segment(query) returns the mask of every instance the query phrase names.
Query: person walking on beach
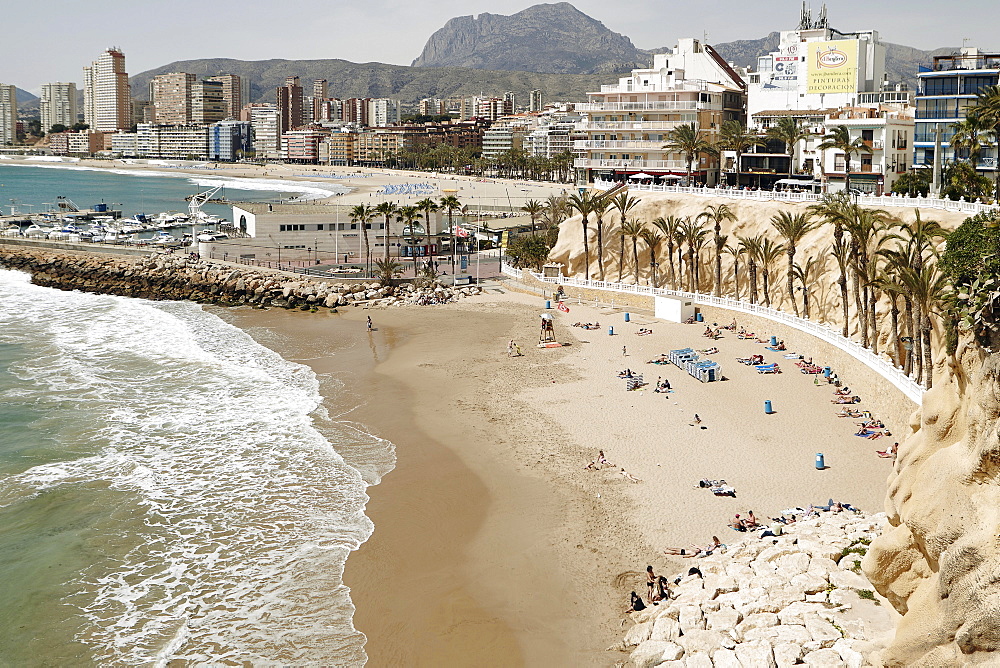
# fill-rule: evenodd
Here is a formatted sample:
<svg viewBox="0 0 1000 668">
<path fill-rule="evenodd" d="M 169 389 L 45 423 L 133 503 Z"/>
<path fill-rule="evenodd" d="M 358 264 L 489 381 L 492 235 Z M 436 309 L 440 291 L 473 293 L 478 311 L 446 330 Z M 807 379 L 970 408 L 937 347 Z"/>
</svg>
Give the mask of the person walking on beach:
<svg viewBox="0 0 1000 668">
<path fill-rule="evenodd" d="M 513 357 L 514 355 L 515 347 L 515 343 L 513 339 L 511 339 L 508 344 L 507 351 L 508 357 Z"/>
<path fill-rule="evenodd" d="M 373 329 L 373 325 L 372 320 L 370 316 L 367 316 L 367 331 L 372 333 Z"/>
</svg>

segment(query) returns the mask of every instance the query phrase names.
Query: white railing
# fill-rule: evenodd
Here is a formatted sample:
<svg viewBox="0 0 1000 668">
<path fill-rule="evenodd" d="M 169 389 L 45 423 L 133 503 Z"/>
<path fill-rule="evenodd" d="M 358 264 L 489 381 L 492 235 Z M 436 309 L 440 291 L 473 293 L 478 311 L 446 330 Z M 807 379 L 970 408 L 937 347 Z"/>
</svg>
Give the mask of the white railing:
<svg viewBox="0 0 1000 668">
<path fill-rule="evenodd" d="M 693 122 L 681 120 L 674 121 L 666 120 L 635 120 L 631 121 L 586 121 L 579 124 L 579 129 L 584 131 L 603 130 L 611 130 L 620 131 L 624 130 L 643 131 L 670 131 L 683 124 Z"/>
<path fill-rule="evenodd" d="M 654 160 L 632 159 L 627 160 L 621 159 L 600 159 L 578 158 L 574 160 L 574 167 L 585 168 L 615 168 L 638 169 L 667 169 L 682 170 L 686 169 L 686 163 L 681 160 Z"/>
<path fill-rule="evenodd" d="M 649 140 L 642 141 L 638 140 L 575 140 L 573 149 L 582 150 L 615 149 L 625 149 L 649 151 L 662 151 L 666 140 L 653 141 Z"/>
<path fill-rule="evenodd" d="M 621 293 L 640 294 L 652 296 L 678 297 L 696 303 L 751 314 L 784 324 L 811 335 L 840 349 L 878 373 L 910 399 L 919 405 L 925 389 L 889 361 L 875 354 L 871 350 L 844 336 L 827 324 L 804 319 L 776 309 L 735 299 L 633 284 L 581 279 L 574 277 L 546 277 L 533 272 L 528 273 L 538 281 Z M 524 272 L 501 263 L 501 272 L 520 279 Z"/>
<path fill-rule="evenodd" d="M 688 194 L 706 197 L 721 197 L 735 199 L 766 201 L 815 202 L 822 198 L 820 194 L 755 190 L 748 190 L 643 184 L 629 184 L 630 190 L 675 194 Z M 968 202 L 963 199 L 957 201 L 930 197 L 910 197 L 891 194 L 881 196 L 863 195 L 858 197 L 858 203 L 866 206 L 889 207 L 928 208 L 960 212 L 972 215 L 985 211 L 998 210 L 997 204 L 987 204 L 976 201 Z M 614 181 L 605 181 L 597 179 L 594 183 L 595 189 L 606 190 L 618 184 Z M 636 166 L 629 162 L 630 167 Z"/>
<path fill-rule="evenodd" d="M 573 106 L 575 111 L 597 112 L 662 111 L 685 110 L 695 110 L 708 107 L 705 103 L 691 100 L 687 101 L 660 101 L 638 102 L 613 102 L 591 103 L 578 103 Z"/>
</svg>

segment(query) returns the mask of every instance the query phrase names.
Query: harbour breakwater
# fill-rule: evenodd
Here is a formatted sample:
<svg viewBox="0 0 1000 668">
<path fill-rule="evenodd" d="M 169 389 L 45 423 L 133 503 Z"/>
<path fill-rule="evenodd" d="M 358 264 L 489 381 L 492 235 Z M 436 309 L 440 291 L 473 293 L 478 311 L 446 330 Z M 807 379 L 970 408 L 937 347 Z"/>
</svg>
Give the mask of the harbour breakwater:
<svg viewBox="0 0 1000 668">
<path fill-rule="evenodd" d="M 7 247 L 0 246 L 0 266 L 30 273 L 34 284 L 45 287 L 156 300 L 187 300 L 223 306 L 277 307 L 310 311 L 353 305 L 381 306 L 442 304 L 482 292 L 478 286 L 455 288 L 438 285 L 419 287 L 412 285 L 382 285 L 372 282 L 338 283 L 315 279 L 292 278 L 278 272 L 181 256 L 154 255 L 137 258 Z"/>
</svg>

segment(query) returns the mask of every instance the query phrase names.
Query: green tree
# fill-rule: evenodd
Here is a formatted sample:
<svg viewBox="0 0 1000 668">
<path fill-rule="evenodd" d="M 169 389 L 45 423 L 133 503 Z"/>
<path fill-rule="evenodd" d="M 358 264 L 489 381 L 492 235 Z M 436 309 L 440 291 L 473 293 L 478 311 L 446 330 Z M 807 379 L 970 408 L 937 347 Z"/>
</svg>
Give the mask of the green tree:
<svg viewBox="0 0 1000 668">
<path fill-rule="evenodd" d="M 764 301 L 766 306 L 771 307 L 771 301 L 769 291 L 770 279 L 770 269 L 773 264 L 785 250 L 783 245 L 775 242 L 769 238 L 763 237 L 760 242 L 758 254 L 762 272 Z"/>
<path fill-rule="evenodd" d="M 441 210 L 447 214 L 449 222 L 449 236 L 451 251 L 451 267 L 452 275 L 454 275 L 456 262 L 455 254 L 456 246 L 455 228 L 453 219 L 454 212 L 462 210 L 462 205 L 459 199 L 453 195 L 449 195 L 441 198 L 439 204 Z"/>
<path fill-rule="evenodd" d="M 56 134 L 64 132 L 68 129 L 66 125 L 57 123 L 52 125 L 49 131 L 50 134 Z"/>
<path fill-rule="evenodd" d="M 978 164 L 982 149 L 990 143 L 990 137 L 995 124 L 989 117 L 989 113 L 976 113 L 976 107 L 971 107 L 965 119 L 949 126 L 953 133 L 948 143 L 957 155 L 962 151 L 967 155 L 969 164 L 975 169 Z"/>
<path fill-rule="evenodd" d="M 657 267 L 656 256 L 659 245 L 663 238 L 655 229 L 642 229 L 641 236 L 649 251 L 650 280 L 648 284 L 655 288 L 658 287 L 657 274 Z"/>
<path fill-rule="evenodd" d="M 793 267 L 793 272 L 795 276 L 800 282 L 803 295 L 803 318 L 810 319 L 810 293 L 809 289 L 816 277 L 819 263 L 814 256 L 809 256 L 804 264 L 800 265 L 797 262 Z"/>
<path fill-rule="evenodd" d="M 619 218 L 619 224 L 618 229 L 620 237 L 619 268 L 618 282 L 622 282 L 624 264 L 625 244 L 625 239 L 624 224 L 630 211 L 639 204 L 639 200 L 629 194 L 627 189 L 625 189 L 615 195 L 610 203 L 617 211 Z"/>
<path fill-rule="evenodd" d="M 403 265 L 396 261 L 388 258 L 379 260 L 375 260 L 374 265 L 375 269 L 373 275 L 379 281 L 382 286 L 390 286 L 394 284 L 395 280 L 403 271 Z"/>
<path fill-rule="evenodd" d="M 673 254 L 675 245 L 677 238 L 677 227 L 679 223 L 679 219 L 673 216 L 666 217 L 658 217 L 651 221 L 651 224 L 662 233 L 663 239 L 667 244 L 669 269 L 670 274 L 671 287 L 676 290 L 676 279 Z"/>
<path fill-rule="evenodd" d="M 969 162 L 957 161 L 946 164 L 942 170 L 942 196 L 954 200 L 958 200 L 963 198 L 967 201 L 973 201 L 980 198 L 988 198 L 992 193 L 992 184 L 988 178 L 976 172 L 973 166 Z"/>
<path fill-rule="evenodd" d="M 629 237 L 632 241 L 633 257 L 634 282 L 637 286 L 639 282 L 638 245 L 638 240 L 642 235 L 644 228 L 643 223 L 636 219 L 630 219 L 622 225 L 625 235 Z"/>
<path fill-rule="evenodd" d="M 918 196 L 927 197 L 932 183 L 932 171 L 924 167 L 919 167 L 911 170 L 899 176 L 892 186 L 891 191 L 894 193 L 914 197 Z"/>
<path fill-rule="evenodd" d="M 817 146 L 817 150 L 822 151 L 830 149 L 844 153 L 845 159 L 845 190 L 850 192 L 850 171 L 852 155 L 871 152 L 860 137 L 851 139 L 849 127 L 842 124 L 833 127 L 823 138 L 823 142 Z"/>
<path fill-rule="evenodd" d="M 756 236 L 737 236 L 742 252 L 746 257 L 747 263 L 747 270 L 749 281 L 749 296 L 752 304 L 758 303 L 757 280 L 757 270 L 760 253 L 761 243 L 763 238 L 760 234 Z"/>
<path fill-rule="evenodd" d="M 757 133 L 748 131 L 738 120 L 728 120 L 723 122 L 720 130 L 719 147 L 728 150 L 735 151 L 735 164 L 737 175 L 737 185 L 739 185 L 739 175 L 742 171 L 741 156 L 751 148 L 765 145 L 766 141 Z"/>
<path fill-rule="evenodd" d="M 402 224 L 402 232 L 404 235 L 403 242 L 415 250 L 416 244 L 415 240 L 419 233 L 417 232 L 416 227 L 419 223 L 417 221 L 422 218 L 419 208 L 413 205 L 404 205 L 397 209 L 396 221 Z M 419 269 L 419 263 L 417 255 L 415 251 L 412 256 L 414 265 L 414 276 L 417 276 Z"/>
<path fill-rule="evenodd" d="M 520 209 L 529 215 L 531 223 L 531 232 L 534 234 L 536 230 L 536 221 L 545 209 L 545 205 L 537 200 L 531 199 L 526 202 Z"/>
<path fill-rule="evenodd" d="M 793 172 L 795 149 L 799 141 L 809 136 L 803 128 L 799 120 L 792 117 L 780 117 L 777 122 L 766 131 L 768 137 L 782 142 L 785 146 L 785 150 L 789 159 L 789 165 L 788 174 L 790 178 Z"/>
<path fill-rule="evenodd" d="M 792 213 L 783 210 L 771 218 L 772 225 L 785 241 L 785 247 L 788 258 L 787 281 L 788 294 L 797 318 L 799 315 L 799 309 L 794 294 L 794 276 L 795 256 L 797 244 L 801 241 L 804 236 L 817 227 L 817 223 L 813 221 L 809 213 Z"/>
<path fill-rule="evenodd" d="M 368 232 L 368 225 L 374 214 L 371 208 L 363 204 L 359 204 L 351 208 L 350 215 L 352 222 L 358 224 L 361 231 L 365 249 L 365 272 L 366 276 L 371 276 L 371 262 L 372 262 L 369 237 Z"/>
<path fill-rule="evenodd" d="M 583 234 L 583 242 L 585 257 L 585 279 L 589 280 L 590 257 L 589 242 L 589 219 L 593 209 L 593 197 L 590 191 L 585 190 L 581 193 L 571 195 L 568 199 L 571 210 L 578 212 L 581 216 L 581 223 Z"/>
<path fill-rule="evenodd" d="M 595 217 L 595 224 L 597 236 L 598 258 L 598 267 L 601 282 L 606 279 L 605 273 L 604 248 L 604 217 L 611 202 L 605 194 L 595 194 L 591 201 L 591 210 Z"/>
<path fill-rule="evenodd" d="M 398 212 L 398 206 L 393 202 L 385 201 L 375 206 L 372 210 L 373 215 L 380 215 L 384 217 L 385 235 L 385 259 L 389 259 L 390 237 L 390 218 Z"/>
<path fill-rule="evenodd" d="M 722 250 L 725 245 L 725 240 L 721 233 L 721 224 L 725 221 L 736 221 L 736 216 L 727 204 L 720 204 L 718 205 L 709 205 L 706 210 L 697 216 L 697 220 L 704 220 L 713 224 L 713 228 L 715 245 L 715 279 L 714 292 L 716 297 L 721 296 L 721 277 L 722 273 L 721 266 L 721 262 Z"/>
<path fill-rule="evenodd" d="M 697 129 L 695 123 L 681 124 L 670 131 L 667 136 L 667 142 L 662 148 L 674 153 L 681 153 L 684 157 L 687 172 L 686 185 L 692 185 L 693 162 L 701 155 L 718 156 L 719 152 L 718 148 L 708 140 L 707 134 Z"/>
</svg>

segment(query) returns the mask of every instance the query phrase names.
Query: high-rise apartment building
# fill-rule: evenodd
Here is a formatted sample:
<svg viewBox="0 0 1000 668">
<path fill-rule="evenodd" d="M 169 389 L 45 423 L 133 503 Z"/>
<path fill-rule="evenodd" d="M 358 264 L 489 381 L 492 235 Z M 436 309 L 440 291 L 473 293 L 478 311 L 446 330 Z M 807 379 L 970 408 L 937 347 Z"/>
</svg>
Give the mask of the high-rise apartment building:
<svg viewBox="0 0 1000 668">
<path fill-rule="evenodd" d="M 303 121 L 303 95 L 299 77 L 295 76 L 286 77 L 285 85 L 276 89 L 276 103 L 279 114 L 280 132 L 284 132 L 301 126 Z"/>
<path fill-rule="evenodd" d="M 177 72 L 157 75 L 150 82 L 150 96 L 155 109 L 155 122 L 162 124 L 186 124 L 192 121 L 192 87 L 196 82 L 196 74 Z"/>
<path fill-rule="evenodd" d="M 47 133 L 53 125 L 60 124 L 70 128 L 78 122 L 77 88 L 75 83 L 66 83 L 59 82 L 46 84 L 42 86 L 40 102 L 41 130 Z"/>
<path fill-rule="evenodd" d="M 85 120 L 90 126 L 90 130 L 113 132 L 117 130 L 131 128 L 131 96 L 128 75 L 125 70 L 125 57 L 123 52 L 116 48 L 109 48 L 95 61 L 89 66 L 84 67 L 84 108 Z"/>
<path fill-rule="evenodd" d="M 344 101 L 342 109 L 342 117 L 344 121 L 355 123 L 364 126 L 368 126 L 369 98 L 351 98 Z"/>
<path fill-rule="evenodd" d="M 328 84 L 326 79 L 318 79 L 313 82 L 311 95 L 307 99 L 303 106 L 303 121 L 305 124 L 317 122 L 321 121 L 322 111 L 321 106 L 324 101 L 328 99 Z"/>
<path fill-rule="evenodd" d="M 280 144 L 281 137 L 280 124 L 280 113 L 276 105 L 256 103 L 245 106 L 241 112 L 240 118 L 251 123 L 253 142 L 253 148 L 258 158 L 277 159 L 281 157 Z"/>
<path fill-rule="evenodd" d="M 244 94 L 242 80 L 238 75 L 230 74 L 223 74 L 205 78 L 208 81 L 216 81 L 222 83 L 222 93 L 224 104 L 224 118 L 231 119 L 237 119 L 243 106 L 243 98 Z"/>
<path fill-rule="evenodd" d="M 427 98 L 420 100 L 418 107 L 419 114 L 427 116 L 435 116 L 447 114 L 447 105 L 445 101 L 437 98 Z"/>
<path fill-rule="evenodd" d="M 531 90 L 529 94 L 529 112 L 539 112 L 543 111 L 542 90 Z"/>
<path fill-rule="evenodd" d="M 191 122 L 197 124 L 209 124 L 221 121 L 226 117 L 226 103 L 224 97 L 224 86 L 223 82 L 211 80 L 197 81 L 191 86 Z"/>
<path fill-rule="evenodd" d="M 368 121 L 367 125 L 371 127 L 385 127 L 390 125 L 399 123 L 400 119 L 400 114 L 399 103 L 397 100 L 382 98 L 368 99 Z"/>
<path fill-rule="evenodd" d="M 16 142 L 17 108 L 16 88 L 12 85 L 0 84 L 0 146 L 12 145 Z"/>
<path fill-rule="evenodd" d="M 509 91 L 504 93 L 503 97 L 505 108 L 510 110 L 506 113 L 512 114 L 516 112 L 516 97 L 515 92 Z"/>
</svg>

